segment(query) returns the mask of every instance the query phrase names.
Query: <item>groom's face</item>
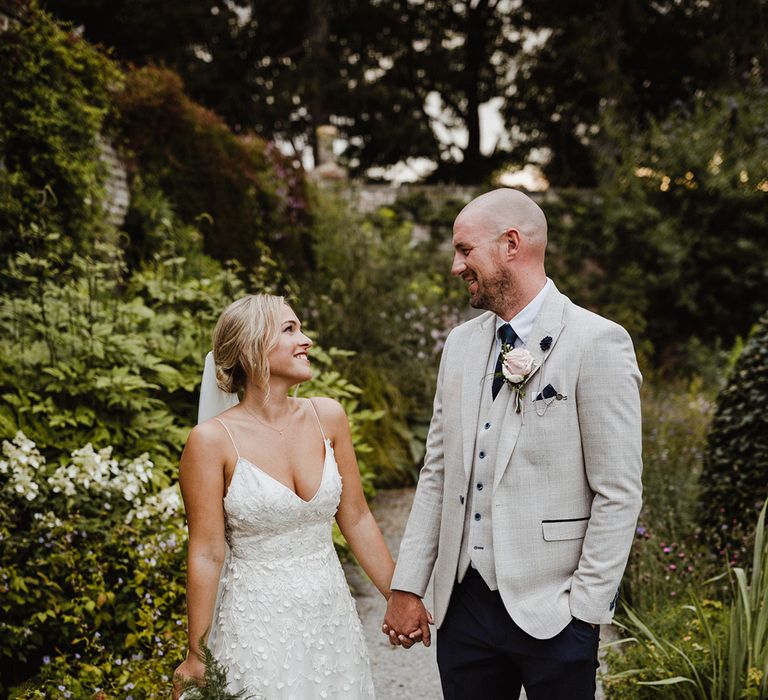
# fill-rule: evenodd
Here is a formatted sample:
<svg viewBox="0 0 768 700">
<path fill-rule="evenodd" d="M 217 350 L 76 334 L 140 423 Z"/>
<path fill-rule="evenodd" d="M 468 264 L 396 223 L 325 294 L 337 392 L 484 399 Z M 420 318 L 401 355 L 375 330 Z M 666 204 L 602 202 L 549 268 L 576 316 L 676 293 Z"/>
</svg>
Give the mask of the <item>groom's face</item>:
<svg viewBox="0 0 768 700">
<path fill-rule="evenodd" d="M 469 294 L 469 302 L 472 307 L 496 311 L 508 285 L 507 272 L 503 264 L 501 236 L 496 232 L 490 231 L 483 221 L 471 216 L 459 216 L 454 225 L 453 247 L 455 252 L 451 272 L 466 282 Z"/>
</svg>

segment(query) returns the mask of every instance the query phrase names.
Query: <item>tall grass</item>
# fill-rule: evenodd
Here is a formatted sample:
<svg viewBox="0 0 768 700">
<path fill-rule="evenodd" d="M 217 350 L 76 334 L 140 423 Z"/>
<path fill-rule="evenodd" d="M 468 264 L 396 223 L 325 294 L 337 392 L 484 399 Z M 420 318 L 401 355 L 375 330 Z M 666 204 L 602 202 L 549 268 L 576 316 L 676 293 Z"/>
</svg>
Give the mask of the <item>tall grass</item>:
<svg viewBox="0 0 768 700">
<path fill-rule="evenodd" d="M 680 609 L 689 615 L 689 630 L 698 631 L 696 638 L 689 634 L 679 639 L 677 634 L 655 629 L 632 609 L 626 610 L 626 621 L 617 623 L 631 636 L 621 642 L 639 644 L 642 651 L 633 656 L 643 664 L 605 678 L 609 686 L 613 682 L 634 678 L 637 685 L 656 689 L 681 700 L 733 700 L 768 697 L 768 542 L 765 531 L 766 511 L 768 504 L 767 500 L 760 513 L 754 535 L 751 571 L 730 565 L 717 579 L 728 577 L 730 592 L 722 607 L 702 598 L 695 592 L 690 593 L 691 602 Z M 640 690 L 635 697 L 645 697 Z M 649 674 L 656 677 L 647 680 Z"/>
<path fill-rule="evenodd" d="M 623 581 L 622 599 L 639 611 L 660 611 L 672 602 L 685 598 L 688 590 L 712 575 L 696 543 L 696 511 L 702 462 L 707 430 L 713 410 L 713 392 L 705 389 L 701 381 L 668 383 L 658 380 L 646 382 L 643 391 L 643 440 L 644 484 L 643 507 L 638 524 L 635 543 Z"/>
</svg>

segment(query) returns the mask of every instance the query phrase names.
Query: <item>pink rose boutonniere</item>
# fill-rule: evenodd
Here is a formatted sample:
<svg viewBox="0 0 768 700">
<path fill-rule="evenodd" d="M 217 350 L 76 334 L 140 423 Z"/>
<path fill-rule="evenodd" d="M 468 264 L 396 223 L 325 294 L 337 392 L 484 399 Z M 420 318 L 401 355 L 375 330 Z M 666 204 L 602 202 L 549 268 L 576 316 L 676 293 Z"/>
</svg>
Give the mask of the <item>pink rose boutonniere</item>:
<svg viewBox="0 0 768 700">
<path fill-rule="evenodd" d="M 527 379 L 536 366 L 535 360 L 529 351 L 523 348 L 512 348 L 512 346 L 504 344 L 501 351 L 501 363 L 503 378 L 509 384 L 515 395 L 516 412 L 519 413 L 521 409 L 521 400 L 525 395 L 525 390 L 524 386 Z"/>
</svg>

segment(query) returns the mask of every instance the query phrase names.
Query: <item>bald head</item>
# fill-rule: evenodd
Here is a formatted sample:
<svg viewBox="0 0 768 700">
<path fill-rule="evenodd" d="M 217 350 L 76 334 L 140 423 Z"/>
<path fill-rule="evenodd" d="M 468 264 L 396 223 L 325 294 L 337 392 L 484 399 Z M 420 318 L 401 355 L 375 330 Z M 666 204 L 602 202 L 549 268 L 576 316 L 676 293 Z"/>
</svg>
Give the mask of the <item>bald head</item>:
<svg viewBox="0 0 768 700">
<path fill-rule="evenodd" d="M 545 215 L 537 204 L 523 193 L 512 189 L 500 188 L 479 196 L 464 207 L 455 220 L 453 234 L 454 258 L 450 272 L 466 281 L 470 297 L 470 306 L 491 310 L 506 320 L 510 319 L 530 302 L 546 284 L 545 257 L 547 238 L 547 225 Z"/>
<path fill-rule="evenodd" d="M 479 196 L 467 204 L 458 215 L 456 221 L 457 225 L 463 219 L 469 220 L 475 225 L 481 225 L 498 236 L 512 228 L 520 232 L 530 253 L 543 260 L 547 242 L 547 220 L 541 208 L 529 197 L 520 191 L 508 188 L 499 188 Z"/>
</svg>

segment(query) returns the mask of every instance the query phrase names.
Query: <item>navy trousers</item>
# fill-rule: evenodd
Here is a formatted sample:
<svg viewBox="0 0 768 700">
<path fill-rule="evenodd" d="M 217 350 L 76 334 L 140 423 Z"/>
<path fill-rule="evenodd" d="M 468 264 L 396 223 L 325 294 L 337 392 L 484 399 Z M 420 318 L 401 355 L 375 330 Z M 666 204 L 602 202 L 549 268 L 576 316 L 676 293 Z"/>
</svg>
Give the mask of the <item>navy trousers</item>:
<svg viewBox="0 0 768 700">
<path fill-rule="evenodd" d="M 470 567 L 462 583 L 455 585 L 444 621 L 437 633 L 437 658 L 445 700 L 517 700 L 523 685 L 529 700 L 593 700 L 595 693 L 599 628 L 574 618 L 555 638 L 542 640 L 532 637 L 517 626 L 508 614 L 498 591 L 491 591 L 477 571 Z"/>
</svg>

